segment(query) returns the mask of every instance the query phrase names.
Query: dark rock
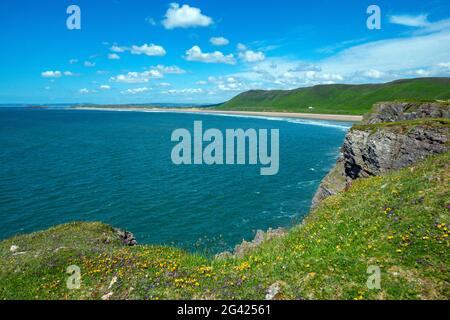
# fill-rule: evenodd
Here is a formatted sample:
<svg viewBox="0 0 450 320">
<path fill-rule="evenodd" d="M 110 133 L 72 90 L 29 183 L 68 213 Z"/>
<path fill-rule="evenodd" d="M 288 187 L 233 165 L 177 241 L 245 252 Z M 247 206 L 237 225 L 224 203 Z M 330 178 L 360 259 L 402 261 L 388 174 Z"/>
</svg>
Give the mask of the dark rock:
<svg viewBox="0 0 450 320">
<path fill-rule="evenodd" d="M 129 246 L 133 246 L 137 245 L 137 242 L 133 234 L 132 233 L 127 231 L 123 231 L 119 229 L 115 229 L 116 233 L 119 237 L 124 245 Z"/>
<path fill-rule="evenodd" d="M 345 162 L 343 157 L 341 156 L 338 160 L 336 165 L 322 181 L 312 200 L 312 207 L 316 207 L 321 201 L 341 191 L 345 190 L 348 184 L 348 179 L 345 174 L 344 167 Z"/>
<path fill-rule="evenodd" d="M 425 196 L 422 196 L 418 198 L 411 201 L 411 204 L 415 205 L 419 204 L 423 204 L 425 198 L 423 197 Z"/>
<path fill-rule="evenodd" d="M 425 125 L 419 125 L 411 128 L 405 132 L 392 131 L 387 128 L 380 128 L 375 132 L 360 130 L 352 130 L 346 137 L 342 148 L 343 154 L 345 177 L 352 180 L 363 177 L 375 176 L 380 175 L 389 171 L 404 168 L 424 159 L 430 155 L 444 152 L 449 150 L 448 142 L 449 130 L 447 127 L 432 127 Z"/>
<path fill-rule="evenodd" d="M 368 124 L 375 124 L 387 122 L 394 122 L 426 118 L 450 118 L 450 109 L 448 103 L 432 102 L 417 102 L 413 103 L 403 102 L 383 102 L 375 104 L 372 112 L 369 115 L 365 116 L 364 122 Z"/>
</svg>

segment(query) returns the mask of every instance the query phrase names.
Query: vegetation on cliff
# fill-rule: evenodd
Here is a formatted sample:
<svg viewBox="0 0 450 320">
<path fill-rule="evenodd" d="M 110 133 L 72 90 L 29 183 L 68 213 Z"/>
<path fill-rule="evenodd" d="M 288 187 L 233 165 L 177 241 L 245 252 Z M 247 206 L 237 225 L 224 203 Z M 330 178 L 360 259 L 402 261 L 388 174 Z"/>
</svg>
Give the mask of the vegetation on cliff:
<svg viewBox="0 0 450 320">
<path fill-rule="evenodd" d="M 420 78 L 416 79 L 407 79 L 381 84 L 347 85 L 341 84 L 325 85 L 289 90 L 254 90 L 242 93 L 229 101 L 218 107 L 218 109 L 225 110 L 258 111 L 318 113 L 360 115 L 369 111 L 375 103 L 382 101 L 403 100 L 413 101 L 430 100 L 441 100 L 446 101 L 450 99 L 450 78 Z"/>
<path fill-rule="evenodd" d="M 430 157 L 424 162 L 380 176 L 356 180 L 347 191 L 324 200 L 301 224 L 293 228 L 285 235 L 267 241 L 241 258 L 233 257 L 212 259 L 173 248 L 152 246 L 124 246 L 114 229 L 100 223 L 74 223 L 55 227 L 45 231 L 13 237 L 0 243 L 0 299 L 178 299 L 182 298 L 241 299 L 263 299 L 270 290 L 274 299 L 448 299 L 450 292 L 449 226 L 450 222 L 450 152 Z M 69 290 L 66 285 L 67 277 L 66 270 L 69 265 L 79 265 L 81 273 L 81 288 Z M 370 265 L 381 269 L 381 288 L 370 290 L 366 284 L 368 277 L 367 270 Z"/>
<path fill-rule="evenodd" d="M 351 131 L 355 131 L 357 130 L 362 131 L 375 132 L 380 129 L 387 130 L 391 130 L 395 132 L 404 132 L 420 126 L 426 128 L 435 128 L 450 129 L 450 119 L 446 118 L 438 119 L 432 119 L 425 118 L 421 119 L 417 119 L 404 121 L 392 122 L 387 122 L 372 124 L 357 124 L 352 126 Z"/>
</svg>

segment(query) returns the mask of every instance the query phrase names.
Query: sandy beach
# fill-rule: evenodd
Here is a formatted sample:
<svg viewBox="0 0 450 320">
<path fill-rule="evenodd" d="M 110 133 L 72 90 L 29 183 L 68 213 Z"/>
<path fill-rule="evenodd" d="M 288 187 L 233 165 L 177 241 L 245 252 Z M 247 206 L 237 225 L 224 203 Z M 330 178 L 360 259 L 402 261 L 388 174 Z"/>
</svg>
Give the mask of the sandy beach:
<svg viewBox="0 0 450 320">
<path fill-rule="evenodd" d="M 208 114 L 225 115 L 240 115 L 245 116 L 266 117 L 289 118 L 311 119 L 320 120 L 355 122 L 360 122 L 363 118 L 362 116 L 346 115 L 322 114 L 295 113 L 273 112 L 262 112 L 240 111 L 215 110 L 195 108 L 147 108 L 143 107 L 137 108 L 120 108 L 84 107 L 75 107 L 72 109 L 83 110 L 112 111 L 156 112 L 190 113 Z"/>
</svg>

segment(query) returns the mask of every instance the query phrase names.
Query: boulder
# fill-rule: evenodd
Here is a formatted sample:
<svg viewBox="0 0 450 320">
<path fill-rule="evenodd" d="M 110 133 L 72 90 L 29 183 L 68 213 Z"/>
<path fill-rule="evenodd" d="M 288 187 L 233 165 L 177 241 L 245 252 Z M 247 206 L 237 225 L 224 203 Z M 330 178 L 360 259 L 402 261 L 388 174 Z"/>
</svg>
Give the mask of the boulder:
<svg viewBox="0 0 450 320">
<path fill-rule="evenodd" d="M 118 229 L 115 229 L 116 233 L 119 237 L 124 245 L 129 246 L 133 246 L 137 245 L 137 242 L 135 238 L 133 233 L 127 231 L 123 231 Z"/>
</svg>

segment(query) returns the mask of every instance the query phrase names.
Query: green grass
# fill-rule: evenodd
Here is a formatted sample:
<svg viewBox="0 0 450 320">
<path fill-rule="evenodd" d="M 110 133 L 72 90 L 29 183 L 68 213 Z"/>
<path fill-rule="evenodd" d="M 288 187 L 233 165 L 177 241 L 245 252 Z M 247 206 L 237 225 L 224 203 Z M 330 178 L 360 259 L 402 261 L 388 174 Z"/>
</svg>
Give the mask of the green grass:
<svg viewBox="0 0 450 320">
<path fill-rule="evenodd" d="M 351 130 L 368 131 L 375 132 L 381 129 L 391 130 L 399 132 L 403 132 L 407 130 L 410 130 L 416 127 L 437 128 L 450 129 L 450 119 L 444 118 L 437 119 L 429 118 L 422 118 L 418 119 L 396 122 L 386 122 L 374 124 L 357 124 L 352 126 Z"/>
<path fill-rule="evenodd" d="M 272 91 L 256 90 L 245 92 L 216 108 L 222 110 L 263 111 L 314 113 L 361 115 L 369 111 L 375 103 L 383 101 L 411 101 L 415 102 L 441 100 L 446 101 L 450 99 L 450 78 L 420 78 L 416 79 L 400 80 L 383 84 L 347 85 L 342 84 L 330 85 L 323 85 L 286 91 L 276 90 Z"/>
<path fill-rule="evenodd" d="M 267 241 L 244 257 L 214 260 L 173 248 L 149 246 L 124 247 L 116 237 L 112 228 L 100 223 L 74 223 L 55 227 L 46 231 L 14 237 L 0 243 L 0 299 L 98 299 L 112 291 L 111 299 L 263 299 L 267 288 L 277 282 L 281 288 L 278 299 L 448 299 L 450 295 L 450 257 L 449 253 L 450 195 L 450 153 L 432 157 L 415 166 L 381 176 L 355 181 L 348 191 L 327 199 L 299 225 L 292 228 L 286 236 Z M 66 268 L 70 265 L 77 265 L 81 268 L 82 284 L 79 290 L 66 289 Z M 381 290 L 369 290 L 366 285 L 367 269 L 371 264 L 381 268 Z M 12 244 L 19 246 L 20 255 L 14 255 L 9 251 Z M 108 288 L 113 277 L 117 277 L 117 282 Z"/>
</svg>

